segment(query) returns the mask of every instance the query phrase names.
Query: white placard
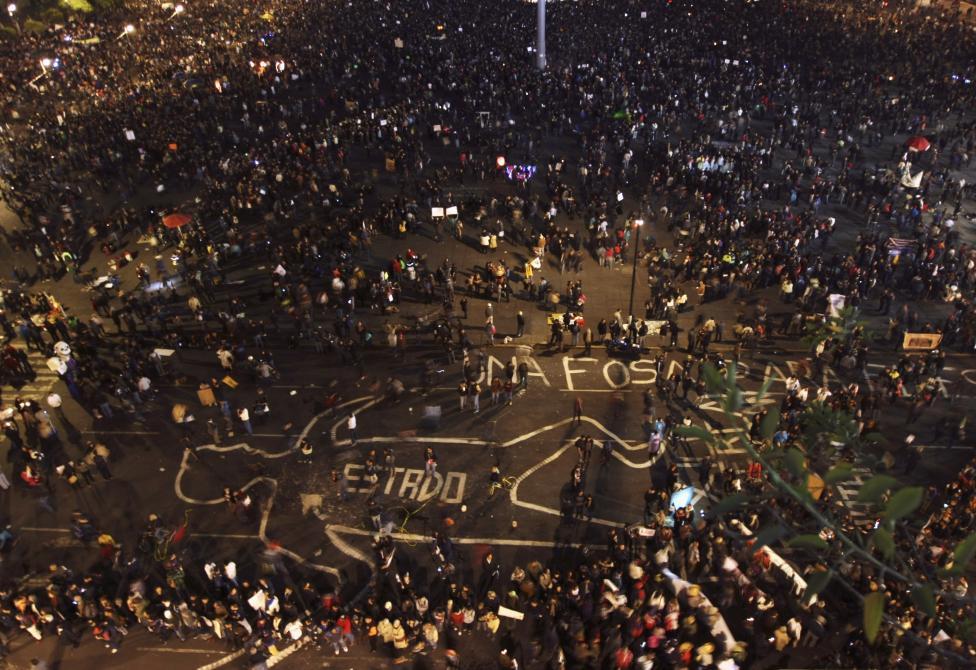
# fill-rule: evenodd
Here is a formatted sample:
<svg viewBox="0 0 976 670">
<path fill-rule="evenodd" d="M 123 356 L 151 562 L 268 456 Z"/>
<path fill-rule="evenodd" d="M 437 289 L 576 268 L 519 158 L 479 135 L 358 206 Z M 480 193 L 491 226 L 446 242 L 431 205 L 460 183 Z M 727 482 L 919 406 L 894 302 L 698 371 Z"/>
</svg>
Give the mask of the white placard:
<svg viewBox="0 0 976 670">
<path fill-rule="evenodd" d="M 272 272 L 282 277 L 286 276 L 286 271 L 280 263 Z"/>
<path fill-rule="evenodd" d="M 520 621 L 524 620 L 524 613 L 514 610 L 508 608 L 504 606 L 499 606 L 498 613 L 499 616 L 511 618 Z"/>
<path fill-rule="evenodd" d="M 431 214 L 432 218 L 442 218 L 445 216 L 445 212 L 444 208 L 440 207 L 432 207 Z"/>
<path fill-rule="evenodd" d="M 457 206 L 451 206 L 446 209 L 446 215 L 449 216 L 458 216 L 458 210 Z"/>
<path fill-rule="evenodd" d="M 124 132 L 125 136 L 128 141 L 135 141 L 136 137 L 135 138 L 135 134 L 132 130 L 126 129 Z"/>
<path fill-rule="evenodd" d="M 624 196 L 622 192 L 618 192 L 616 197 L 618 202 L 622 202 L 624 200 Z"/>
<path fill-rule="evenodd" d="M 642 11 L 640 14 L 640 18 L 642 19 L 646 19 L 647 17 L 647 13 L 646 11 Z"/>
<path fill-rule="evenodd" d="M 441 126 L 440 124 L 436 124 L 434 125 L 433 126 L 433 132 L 441 132 L 442 127 Z"/>
</svg>

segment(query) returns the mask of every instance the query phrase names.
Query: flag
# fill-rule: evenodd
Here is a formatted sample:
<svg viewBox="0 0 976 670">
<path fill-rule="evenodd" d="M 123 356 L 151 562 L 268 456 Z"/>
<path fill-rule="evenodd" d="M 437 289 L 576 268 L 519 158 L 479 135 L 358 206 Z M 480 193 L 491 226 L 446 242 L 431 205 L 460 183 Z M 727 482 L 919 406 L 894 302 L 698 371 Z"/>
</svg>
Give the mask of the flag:
<svg viewBox="0 0 976 670">
<path fill-rule="evenodd" d="M 905 238 L 898 238 L 890 237 L 886 243 L 886 248 L 888 249 L 889 255 L 896 256 L 903 254 L 901 253 L 911 252 L 915 250 L 916 241 Z"/>
<path fill-rule="evenodd" d="M 623 108 L 613 113 L 612 118 L 615 120 L 623 120 L 630 121 L 630 112 L 625 108 Z"/>
<path fill-rule="evenodd" d="M 924 171 L 920 171 L 917 175 L 912 176 L 909 169 L 905 169 L 901 178 L 901 185 L 906 188 L 915 189 L 920 188 L 922 179 L 924 175 Z"/>
</svg>

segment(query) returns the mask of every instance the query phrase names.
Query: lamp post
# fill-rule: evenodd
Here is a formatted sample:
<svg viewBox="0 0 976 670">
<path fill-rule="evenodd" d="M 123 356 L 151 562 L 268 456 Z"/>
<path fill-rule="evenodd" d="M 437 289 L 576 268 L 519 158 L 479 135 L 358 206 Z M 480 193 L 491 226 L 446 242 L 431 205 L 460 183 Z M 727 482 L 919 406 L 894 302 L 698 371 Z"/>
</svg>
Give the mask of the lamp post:
<svg viewBox="0 0 976 670">
<path fill-rule="evenodd" d="M 19 22 L 15 19 L 15 14 L 17 10 L 17 6 L 14 2 L 7 5 L 7 10 L 10 17 L 17 30 L 18 34 L 21 34 L 21 28 Z"/>
<path fill-rule="evenodd" d="M 540 71 L 546 69 L 546 47 L 545 43 L 546 23 L 546 0 L 537 0 L 537 66 Z"/>
<path fill-rule="evenodd" d="M 123 30 L 116 39 L 121 39 L 135 32 L 135 26 L 131 23 L 125 25 Z"/>
<path fill-rule="evenodd" d="M 167 20 L 168 22 L 174 18 L 185 11 L 185 8 L 183 4 L 177 4 L 174 8 L 173 12 Z"/>
<path fill-rule="evenodd" d="M 644 222 L 643 219 L 638 218 L 634 222 L 636 230 L 635 244 L 633 250 L 633 259 L 632 276 L 628 314 L 633 320 L 633 307 L 636 279 L 637 260 L 638 256 L 641 229 Z"/>
</svg>

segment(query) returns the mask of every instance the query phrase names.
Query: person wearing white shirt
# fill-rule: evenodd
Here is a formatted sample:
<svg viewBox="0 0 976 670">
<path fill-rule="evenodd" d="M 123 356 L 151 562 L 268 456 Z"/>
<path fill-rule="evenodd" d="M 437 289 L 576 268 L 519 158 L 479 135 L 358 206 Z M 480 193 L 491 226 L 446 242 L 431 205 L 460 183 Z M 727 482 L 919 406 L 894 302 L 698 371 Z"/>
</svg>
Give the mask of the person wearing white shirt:
<svg viewBox="0 0 976 670">
<path fill-rule="evenodd" d="M 249 413 L 246 407 L 240 407 L 237 411 L 237 415 L 243 426 L 248 435 L 253 435 L 253 429 L 250 420 Z"/>
</svg>

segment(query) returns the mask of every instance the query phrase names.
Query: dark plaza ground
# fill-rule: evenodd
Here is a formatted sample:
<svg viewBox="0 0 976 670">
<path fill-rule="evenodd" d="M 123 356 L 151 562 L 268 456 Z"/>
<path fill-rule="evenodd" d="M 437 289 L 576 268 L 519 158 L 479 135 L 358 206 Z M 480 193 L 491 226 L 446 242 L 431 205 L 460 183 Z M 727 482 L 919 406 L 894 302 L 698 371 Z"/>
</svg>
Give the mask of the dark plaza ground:
<svg viewBox="0 0 976 670">
<path fill-rule="evenodd" d="M 319 573 L 349 588 L 363 583 L 371 568 L 371 522 L 366 510 L 361 464 L 370 451 L 395 450 L 395 470 L 380 479 L 377 497 L 404 553 L 411 557 L 419 574 L 431 566 L 426 539 L 436 530 L 448 529 L 462 550 L 462 570 L 471 571 L 490 546 L 507 567 L 547 557 L 576 562 L 588 551 L 600 551 L 610 528 L 640 521 L 645 487 L 675 461 L 689 484 L 696 485 L 700 458 L 744 466 L 744 451 L 733 442 L 723 451 L 692 441 L 687 452 L 648 456 L 640 423 L 643 391 L 656 380 L 651 359 L 661 341 L 639 363 L 614 360 L 598 345 L 589 358 L 579 349 L 557 353 L 546 348 L 546 309 L 517 299 L 494 306 L 499 342 L 515 331 L 515 311 L 527 314 L 528 330 L 521 340 L 484 349 L 486 374 L 497 375 L 512 356 L 530 363 L 529 387 L 508 405 L 492 406 L 484 396 L 481 413 L 459 412 L 456 389 L 461 363 L 448 364 L 427 335 L 409 333 L 407 356 L 401 361 L 382 345 L 367 353 L 364 379 L 334 354 L 277 347 L 273 350 L 280 376 L 267 391 L 272 413 L 249 435 L 226 437 L 220 447 L 204 447 L 185 455 L 168 412 L 173 403 L 186 402 L 196 418 L 197 442 L 204 443 L 203 422 L 218 413 L 197 403 L 196 384 L 219 371 L 213 351 L 186 351 L 177 364 L 181 383 L 165 383 L 142 421 L 124 417 L 96 423 L 73 402 L 66 403 L 70 428 L 85 438 L 101 438 L 113 451 L 114 480 L 80 492 L 75 500 L 59 495 L 55 515 L 42 510 L 29 495 L 3 495 L 7 517 L 23 531 L 15 552 L 2 566 L 6 577 L 40 573 L 53 561 L 81 568 L 93 560 L 95 550 L 81 546 L 68 535 L 68 518 L 74 509 L 91 510 L 100 525 L 125 543 L 133 538 L 150 512 L 175 523 L 189 511 L 192 553 L 215 560 L 249 547 L 257 558 L 268 540 L 281 544 L 297 577 Z M 937 403 L 911 429 L 925 448 L 920 465 L 900 478 L 940 487 L 972 456 L 971 441 L 951 447 L 931 441 L 937 423 L 948 414 L 956 420 L 971 410 L 976 388 L 976 358 L 952 354 Z M 125 667 L 137 656 L 147 667 L 198 667 L 227 653 L 215 644 L 200 640 L 164 646 L 142 631 L 113 658 L 88 644 L 68 658 L 109 667 Z M 801 370 L 809 354 L 802 342 L 777 339 L 743 355 L 739 378 L 749 401 L 767 377 L 773 380 L 765 403 L 776 402 L 791 371 Z M 577 458 L 572 442 L 582 432 L 613 443 L 613 455 L 605 465 L 594 457 L 585 483 L 595 502 L 592 521 L 567 518 L 561 494 Z M 592 324 L 625 304 L 632 268 L 604 269 L 587 257 L 580 275 L 589 298 L 585 317 Z M 385 259 L 411 248 L 435 264 L 447 256 L 464 272 L 485 262 L 472 240 L 438 242 L 420 234 L 404 240 L 380 238 L 372 250 L 373 259 Z M 697 307 L 681 315 L 684 328 L 701 312 L 730 326 L 739 313 L 749 314 L 760 296 L 771 300 L 773 321 L 778 310 L 774 288 L 742 305 L 727 299 Z M 904 436 L 904 407 L 885 408 L 881 426 L 887 441 L 872 457 L 889 450 L 899 464 Z M 268 278 L 268 268 L 244 267 L 227 277 L 259 314 L 264 307 L 255 297 Z M 237 519 L 222 501 L 222 489 L 249 487 L 261 510 L 250 520 Z M 72 313 L 89 314 L 88 294 L 69 281 L 37 285 L 58 295 Z M 698 423 L 722 430 L 721 412 L 713 398 L 675 407 Z M 385 321 L 413 324 L 412 316 L 437 308 L 407 301 L 398 316 L 368 318 L 378 332 Z M 488 496 L 488 472 L 495 461 L 515 486 Z M 898 355 L 881 343 L 871 356 L 867 382 Z M 474 338 L 480 338 L 485 302 L 471 298 L 468 318 Z M 419 390 L 421 373 L 428 358 L 442 371 L 428 395 Z M 329 475 L 333 467 L 347 474 L 353 490 L 343 503 Z M 304 651 L 283 661 L 282 667 L 319 667 L 318 655 Z M 438 452 L 438 477 L 424 478 L 423 450 L 430 445 Z M 401 380 L 409 390 L 395 403 L 382 397 L 390 376 Z M 377 661 L 360 650 L 334 667 L 376 667 Z M 24 663 L 38 649 L 18 639 L 13 663 Z M 863 465 L 845 493 L 852 501 L 871 467 Z M 30 390 L 40 394 L 46 384 L 68 396 L 59 382 L 43 374 Z M 252 401 L 255 387 L 246 383 L 232 394 L 234 403 Z M 359 425 L 356 445 L 346 431 L 346 416 L 356 409 Z M 421 419 L 427 407 L 440 406 L 441 417 L 435 426 Z M 577 397 L 584 404 L 582 425 L 572 424 L 572 406 Z M 526 251 L 504 243 L 495 254 L 502 259 Z M 315 447 L 306 458 L 294 448 L 303 436 Z M 641 305 L 647 291 L 639 275 L 637 301 Z M 867 309 L 867 319 L 881 331 L 884 323 Z M 337 393 L 337 407 L 324 410 L 324 400 Z M 558 267 L 542 271 L 560 284 Z M 683 360 L 684 352 L 668 352 L 670 361 Z M 850 237 L 842 232 L 832 244 L 843 245 Z M 124 273 L 128 287 L 134 285 L 130 266 Z M 714 349 L 729 353 L 732 346 L 723 342 Z M 664 231 L 648 230 L 670 244 Z"/>
</svg>

